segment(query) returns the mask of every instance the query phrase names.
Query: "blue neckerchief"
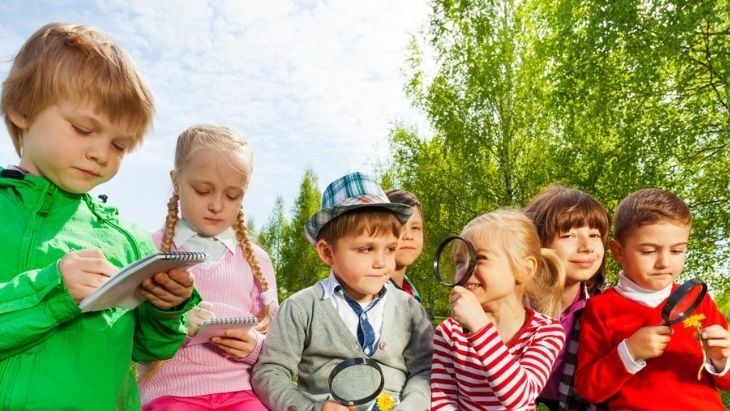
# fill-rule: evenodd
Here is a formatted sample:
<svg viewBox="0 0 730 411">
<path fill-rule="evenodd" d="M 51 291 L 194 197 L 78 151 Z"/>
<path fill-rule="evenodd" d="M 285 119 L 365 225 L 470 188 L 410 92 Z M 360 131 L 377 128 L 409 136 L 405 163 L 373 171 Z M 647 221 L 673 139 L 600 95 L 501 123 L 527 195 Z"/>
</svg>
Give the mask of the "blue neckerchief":
<svg viewBox="0 0 730 411">
<path fill-rule="evenodd" d="M 376 297 L 371 301 L 365 309 L 356 301 L 349 296 L 344 290 L 341 285 L 335 286 L 335 291 L 341 293 L 345 300 L 358 317 L 358 321 L 357 338 L 359 343 L 366 355 L 371 356 L 375 351 L 375 333 L 372 326 L 369 321 L 366 313 L 373 308 L 382 298 L 385 294 L 387 287 L 383 287 Z"/>
</svg>

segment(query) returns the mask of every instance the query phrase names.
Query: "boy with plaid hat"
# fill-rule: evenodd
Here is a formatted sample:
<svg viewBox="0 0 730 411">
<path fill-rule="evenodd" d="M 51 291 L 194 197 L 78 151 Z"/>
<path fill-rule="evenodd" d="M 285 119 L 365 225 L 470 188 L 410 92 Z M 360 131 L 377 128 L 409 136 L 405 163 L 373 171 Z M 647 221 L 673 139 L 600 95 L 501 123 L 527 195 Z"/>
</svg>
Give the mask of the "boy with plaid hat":
<svg viewBox="0 0 730 411">
<path fill-rule="evenodd" d="M 253 385 L 258 396 L 270 409 L 291 411 L 314 410 L 352 410 L 329 399 L 328 377 L 337 364 L 349 358 L 367 357 L 379 364 L 384 376 L 384 394 L 398 402 L 392 409 L 414 411 L 430 409 L 430 372 L 433 338 L 433 331 L 426 313 L 416 300 L 392 287 L 388 282 L 390 274 L 395 268 L 395 253 L 402 224 L 408 220 L 412 212 L 409 206 L 390 202 L 375 180 L 366 174 L 356 172 L 344 176 L 331 183 L 323 193 L 322 208 L 307 220 L 305 228 L 307 238 L 315 247 L 322 261 L 332 267 L 329 277 L 295 294 L 281 304 L 280 310 L 270 329 L 259 360 L 254 370 Z"/>
</svg>

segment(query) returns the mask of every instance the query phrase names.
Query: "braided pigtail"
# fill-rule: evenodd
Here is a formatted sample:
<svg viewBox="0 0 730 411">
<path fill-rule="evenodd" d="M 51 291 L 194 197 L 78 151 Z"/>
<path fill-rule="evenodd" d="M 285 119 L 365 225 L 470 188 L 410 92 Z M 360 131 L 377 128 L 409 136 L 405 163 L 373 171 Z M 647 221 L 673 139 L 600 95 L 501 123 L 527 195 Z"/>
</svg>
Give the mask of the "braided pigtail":
<svg viewBox="0 0 730 411">
<path fill-rule="evenodd" d="M 176 191 L 174 192 L 167 204 L 168 210 L 165 223 L 165 229 L 161 243 L 161 251 L 168 252 L 172 249 L 172 243 L 174 236 L 176 225 L 179 219 L 178 212 L 178 205 L 179 197 Z"/>
<path fill-rule="evenodd" d="M 273 314 L 270 303 L 264 296 L 269 290 L 268 282 L 263 273 L 260 265 L 255 255 L 245 224 L 244 215 L 243 210 L 240 210 L 237 217 L 237 223 L 233 227 L 236 237 L 246 259 L 252 270 L 254 278 L 259 288 L 264 308 L 259 316 L 259 323 L 256 328 L 256 330 L 264 333 L 268 330 L 269 326 L 273 319 Z"/>
</svg>

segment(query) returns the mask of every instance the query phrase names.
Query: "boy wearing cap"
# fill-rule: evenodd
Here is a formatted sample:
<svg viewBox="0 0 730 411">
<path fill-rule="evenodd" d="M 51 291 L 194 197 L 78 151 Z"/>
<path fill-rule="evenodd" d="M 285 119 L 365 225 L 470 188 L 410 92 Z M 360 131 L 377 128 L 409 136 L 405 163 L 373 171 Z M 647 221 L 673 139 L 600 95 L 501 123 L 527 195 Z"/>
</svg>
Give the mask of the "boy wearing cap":
<svg viewBox="0 0 730 411">
<path fill-rule="evenodd" d="M 264 343 L 261 356 L 254 370 L 253 387 L 258 396 L 270 409 L 291 411 L 314 410 L 353 410 L 330 399 L 328 379 L 336 365 L 347 359 L 367 357 L 379 364 L 384 377 L 383 397 L 397 402 L 393 410 L 417 411 L 430 409 L 430 372 L 433 338 L 433 331 L 426 313 L 418 302 L 404 293 L 399 292 L 388 283 L 389 275 L 395 268 L 395 253 L 402 224 L 407 221 L 412 211 L 408 205 L 390 203 L 386 195 L 371 176 L 355 172 L 342 177 L 331 183 L 323 193 L 322 209 L 309 218 L 305 228 L 307 238 L 313 243 L 322 261 L 332 267 L 329 277 L 293 295 L 283 302 Z M 352 381 L 354 387 L 363 381 Z M 368 404 L 357 409 L 370 409 Z"/>
</svg>

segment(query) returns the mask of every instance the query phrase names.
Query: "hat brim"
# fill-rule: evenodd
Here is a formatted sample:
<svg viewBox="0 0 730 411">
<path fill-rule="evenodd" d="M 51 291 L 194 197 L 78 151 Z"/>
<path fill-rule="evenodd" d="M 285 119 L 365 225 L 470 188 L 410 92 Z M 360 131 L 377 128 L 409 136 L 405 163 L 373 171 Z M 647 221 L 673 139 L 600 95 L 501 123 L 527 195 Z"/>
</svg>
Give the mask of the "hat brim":
<svg viewBox="0 0 730 411">
<path fill-rule="evenodd" d="M 316 244 L 319 231 L 329 222 L 345 213 L 362 208 L 381 208 L 393 212 L 401 223 L 404 224 L 408 221 L 413 212 L 413 208 L 409 205 L 398 203 L 368 203 L 366 204 L 360 204 L 336 206 L 321 210 L 310 217 L 305 224 L 305 233 L 307 238 L 312 244 Z"/>
</svg>

